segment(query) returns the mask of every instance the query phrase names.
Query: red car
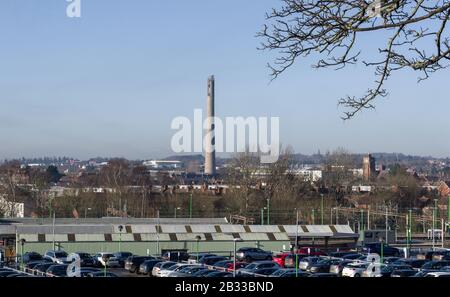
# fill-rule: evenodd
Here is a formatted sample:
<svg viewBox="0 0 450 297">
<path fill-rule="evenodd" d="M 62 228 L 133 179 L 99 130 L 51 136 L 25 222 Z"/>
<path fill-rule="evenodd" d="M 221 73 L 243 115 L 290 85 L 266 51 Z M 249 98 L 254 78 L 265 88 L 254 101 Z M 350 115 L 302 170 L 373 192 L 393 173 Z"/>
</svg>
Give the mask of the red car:
<svg viewBox="0 0 450 297">
<path fill-rule="evenodd" d="M 323 251 L 318 248 L 314 247 L 302 247 L 298 249 L 296 253 L 303 256 L 326 256 L 327 254 Z M 285 264 L 286 257 L 290 255 L 295 254 L 294 252 L 283 252 L 273 256 L 273 261 L 280 265 L 281 267 L 285 267 L 286 262 Z"/>
</svg>

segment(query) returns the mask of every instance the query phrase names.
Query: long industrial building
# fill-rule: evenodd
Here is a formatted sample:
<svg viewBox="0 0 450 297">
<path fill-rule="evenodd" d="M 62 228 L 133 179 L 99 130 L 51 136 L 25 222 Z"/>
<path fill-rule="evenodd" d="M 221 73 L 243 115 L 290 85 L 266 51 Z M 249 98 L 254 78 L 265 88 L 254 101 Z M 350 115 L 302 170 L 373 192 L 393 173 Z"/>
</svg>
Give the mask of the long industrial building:
<svg viewBox="0 0 450 297">
<path fill-rule="evenodd" d="M 235 240 L 238 247 L 258 247 L 275 252 L 288 250 L 297 236 L 299 243 L 310 245 L 312 244 L 326 248 L 333 248 L 337 247 L 346 248 L 354 247 L 358 238 L 357 234 L 347 225 L 300 225 L 296 232 L 296 225 L 239 225 L 229 224 L 225 218 L 211 219 L 141 219 L 119 218 L 105 218 L 101 219 L 56 219 L 53 223 L 52 219 L 22 219 L 0 220 L 0 240 L 3 244 L 3 249 L 7 249 L 21 252 L 20 241 L 24 240 L 23 252 L 34 251 L 42 253 L 55 247 L 70 252 L 77 252 L 81 251 L 90 253 L 126 251 L 142 255 L 150 254 L 154 256 L 166 250 L 186 249 L 190 252 L 203 251 L 208 251 L 225 254 L 233 252 Z"/>
</svg>

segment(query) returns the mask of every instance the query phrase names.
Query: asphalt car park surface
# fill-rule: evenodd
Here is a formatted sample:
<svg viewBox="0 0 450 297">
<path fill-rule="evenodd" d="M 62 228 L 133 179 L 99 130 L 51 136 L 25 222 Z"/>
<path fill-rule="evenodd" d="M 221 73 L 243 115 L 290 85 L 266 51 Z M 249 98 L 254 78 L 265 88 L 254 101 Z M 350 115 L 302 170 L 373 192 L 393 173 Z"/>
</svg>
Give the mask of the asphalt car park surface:
<svg viewBox="0 0 450 297">
<path fill-rule="evenodd" d="M 72 275 L 74 264 L 68 260 L 74 257 L 62 251 L 48 251 L 43 255 L 31 252 L 25 254 L 19 261 L 20 265 L 11 265 L 15 269 L 9 268 L 5 264 L 0 270 L 0 277 L 62 277 L 71 276 L 94 277 L 230 277 L 450 277 L 450 250 L 421 251 L 406 258 L 395 248 L 386 249 L 387 255 L 381 257 L 376 253 L 369 253 L 363 249 L 358 251 L 352 250 L 327 253 L 319 249 L 310 247 L 298 249 L 297 253 L 289 252 L 274 253 L 255 248 L 241 248 L 236 253 L 236 259 L 211 253 L 177 254 L 176 258 L 166 254 L 161 257 L 132 255 L 126 252 L 114 253 L 99 253 L 92 255 L 85 253 L 78 252 L 81 269 L 80 274 Z"/>
</svg>

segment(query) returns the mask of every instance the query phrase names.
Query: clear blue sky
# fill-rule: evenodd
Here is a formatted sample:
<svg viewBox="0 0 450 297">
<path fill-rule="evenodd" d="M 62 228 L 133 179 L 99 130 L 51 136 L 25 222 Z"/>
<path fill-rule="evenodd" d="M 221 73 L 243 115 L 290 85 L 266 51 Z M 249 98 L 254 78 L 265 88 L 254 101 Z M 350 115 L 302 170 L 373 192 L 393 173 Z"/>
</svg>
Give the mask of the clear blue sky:
<svg viewBox="0 0 450 297">
<path fill-rule="evenodd" d="M 66 0 L 1 0 L 0 6 L 0 158 L 67 155 L 82 158 L 101 156 L 121 156 L 129 158 L 149 158 L 170 155 L 171 121 L 175 116 L 192 116 L 194 108 L 203 108 L 206 100 L 206 79 L 211 73 L 216 75 L 216 112 L 218 116 L 280 116 L 282 143 L 293 147 L 297 152 L 310 153 L 344 147 L 353 152 L 401 152 L 409 154 L 450 156 L 450 101 L 447 87 L 450 75 L 448 71 L 438 73 L 431 80 L 416 84 L 416 74 L 405 72 L 389 81 L 390 97 L 378 101 L 376 111 L 365 112 L 352 121 L 344 122 L 340 119 L 342 112 L 336 105 L 341 96 L 362 94 L 372 83 L 372 71 L 360 66 L 353 66 L 341 72 L 310 69 L 311 60 L 304 60 L 273 83 L 269 83 L 269 72 L 265 64 L 271 60 L 272 54 L 255 50 L 260 41 L 254 36 L 264 22 L 265 11 L 278 4 L 278 0 L 171 0 L 82 0 L 82 19 L 70 19 L 65 16 Z M 365 37 L 362 47 L 369 54 L 378 47 L 378 36 Z"/>
</svg>

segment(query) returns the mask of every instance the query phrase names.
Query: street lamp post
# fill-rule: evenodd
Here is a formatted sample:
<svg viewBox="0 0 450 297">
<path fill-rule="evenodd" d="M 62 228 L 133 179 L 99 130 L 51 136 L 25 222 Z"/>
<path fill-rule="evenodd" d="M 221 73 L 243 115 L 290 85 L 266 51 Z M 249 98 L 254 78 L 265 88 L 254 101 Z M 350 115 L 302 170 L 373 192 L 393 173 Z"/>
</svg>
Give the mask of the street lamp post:
<svg viewBox="0 0 450 297">
<path fill-rule="evenodd" d="M 261 208 L 261 225 L 264 225 L 264 208 Z"/>
<path fill-rule="evenodd" d="M 198 235 L 195 237 L 197 245 L 196 248 L 197 249 L 196 262 L 198 265 L 199 261 L 199 243 L 201 239 L 201 236 Z"/>
<path fill-rule="evenodd" d="M 268 197 L 267 202 L 267 225 L 270 225 L 270 200 Z"/>
<path fill-rule="evenodd" d="M 121 237 L 122 231 L 124 227 L 121 225 L 118 226 L 119 234 L 119 252 L 121 252 Z"/>
<path fill-rule="evenodd" d="M 237 276 L 236 275 L 236 258 L 237 246 L 237 242 L 241 242 L 243 240 L 240 238 L 234 238 L 233 240 L 234 244 L 234 248 L 233 265 L 233 277 Z"/>
</svg>

